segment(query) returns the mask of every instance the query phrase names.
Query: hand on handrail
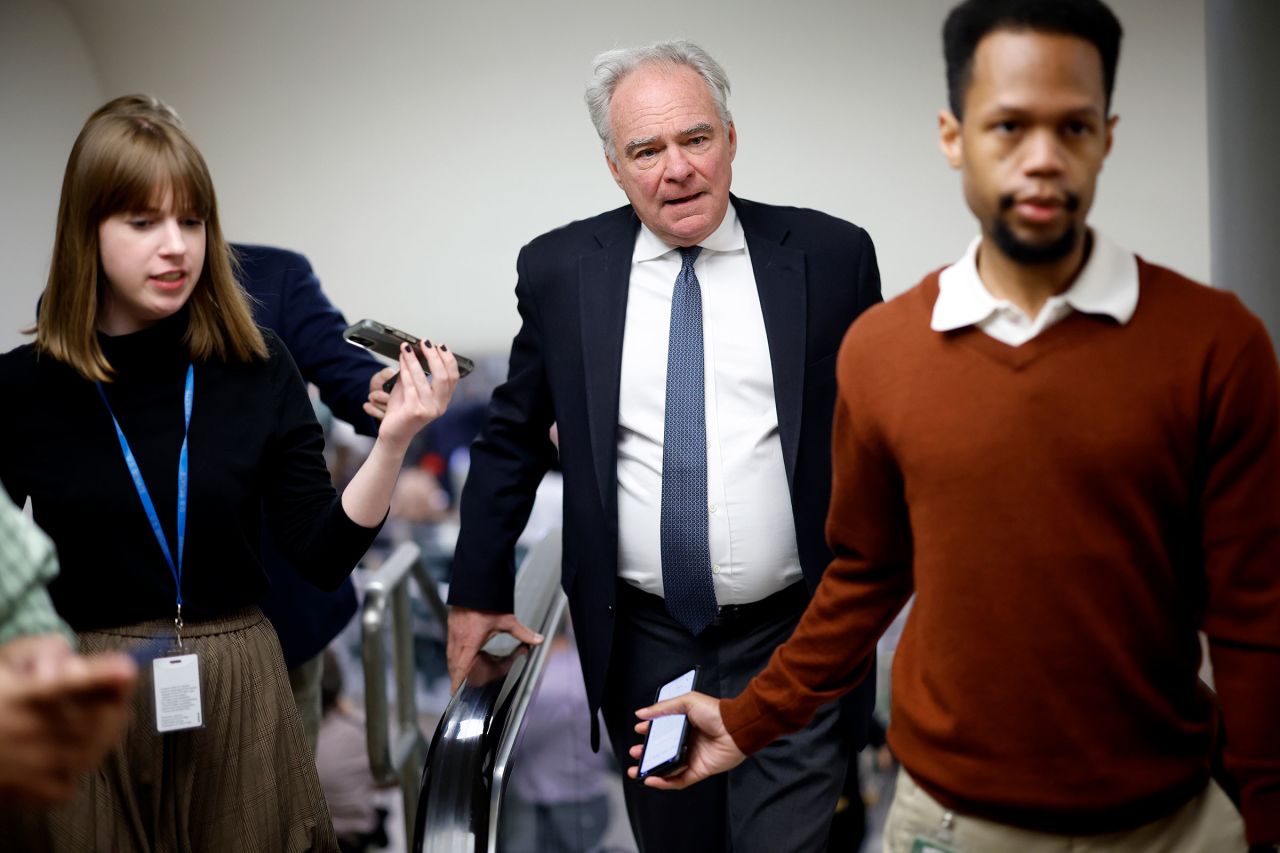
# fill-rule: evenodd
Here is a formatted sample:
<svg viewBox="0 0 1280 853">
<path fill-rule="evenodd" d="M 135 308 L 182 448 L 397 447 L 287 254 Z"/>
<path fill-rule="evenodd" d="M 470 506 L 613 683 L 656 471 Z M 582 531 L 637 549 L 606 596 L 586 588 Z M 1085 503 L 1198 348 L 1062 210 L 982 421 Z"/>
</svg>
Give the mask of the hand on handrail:
<svg viewBox="0 0 1280 853">
<path fill-rule="evenodd" d="M 450 608 L 448 620 L 447 662 L 451 683 L 451 691 L 456 691 L 470 669 L 481 647 L 494 635 L 503 632 L 510 633 L 519 641 L 532 645 L 539 645 L 544 638 L 520 622 L 513 613 L 499 613 L 457 606 Z"/>
</svg>

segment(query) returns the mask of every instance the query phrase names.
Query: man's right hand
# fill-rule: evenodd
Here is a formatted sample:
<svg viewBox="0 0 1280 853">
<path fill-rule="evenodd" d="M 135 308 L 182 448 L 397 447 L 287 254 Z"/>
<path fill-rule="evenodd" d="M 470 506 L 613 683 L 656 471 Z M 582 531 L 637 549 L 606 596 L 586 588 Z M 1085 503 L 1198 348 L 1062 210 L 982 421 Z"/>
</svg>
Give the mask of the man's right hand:
<svg viewBox="0 0 1280 853">
<path fill-rule="evenodd" d="M 470 669 L 479 650 L 493 636 L 499 633 L 509 633 L 521 642 L 536 645 L 543 641 L 543 637 L 519 622 L 513 613 L 501 613 L 454 606 L 449 611 L 448 624 L 447 661 L 451 684 L 451 691 L 456 691 Z"/>
<path fill-rule="evenodd" d="M 726 729 L 721 713 L 719 700 L 699 692 L 691 692 L 638 710 L 637 715 L 643 722 L 636 725 L 635 730 L 641 736 L 647 735 L 652 720 L 658 717 L 675 714 L 685 714 L 691 727 L 687 764 L 683 770 L 668 777 L 647 776 L 644 785 L 663 790 L 675 790 L 682 789 L 710 776 L 730 770 L 742 763 L 746 758 Z M 642 757 L 644 745 L 640 743 L 630 748 L 629 755 L 638 762 Z M 629 778 L 638 779 L 638 765 L 627 769 Z"/>
</svg>

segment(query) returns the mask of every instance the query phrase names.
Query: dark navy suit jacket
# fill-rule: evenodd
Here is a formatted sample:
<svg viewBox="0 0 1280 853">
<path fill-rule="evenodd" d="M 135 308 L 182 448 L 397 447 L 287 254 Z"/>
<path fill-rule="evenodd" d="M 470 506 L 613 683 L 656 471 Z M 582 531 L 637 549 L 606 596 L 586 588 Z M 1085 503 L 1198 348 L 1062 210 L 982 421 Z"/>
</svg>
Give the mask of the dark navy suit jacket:
<svg viewBox="0 0 1280 853">
<path fill-rule="evenodd" d="M 292 355 L 304 380 L 318 386 L 321 398 L 336 415 L 367 435 L 376 435 L 377 423 L 361 409 L 368 395 L 370 377 L 384 365 L 342 338 L 342 330 L 348 325 L 341 312 L 328 301 L 307 259 L 299 253 L 265 246 L 233 245 L 241 266 L 240 282 L 253 299 L 254 321 L 278 335 Z M 320 652 L 342 630 L 356 610 L 356 597 L 350 578 L 334 593 L 325 592 L 310 584 L 282 557 L 264 526 L 261 557 L 272 586 L 261 606 L 278 633 L 287 666 L 292 669 Z"/>
<path fill-rule="evenodd" d="M 470 468 L 461 503 L 461 526 L 450 591 L 451 604 L 511 613 L 514 544 L 527 519 L 537 484 L 557 454 L 547 434 L 552 421 L 558 423 L 560 463 L 564 479 L 564 522 L 562 584 L 568 596 L 593 718 L 602 700 L 613 639 L 618 546 L 616 456 L 621 356 L 632 255 L 639 222 L 630 205 L 544 234 L 520 251 L 516 292 L 522 325 L 512 344 L 508 379 L 493 394 L 487 424 L 472 448 Z M 756 279 L 769 347 L 780 435 L 802 569 L 812 591 L 831 557 L 823 532 L 831 489 L 831 432 L 835 398 L 835 360 L 844 333 L 859 313 L 882 298 L 873 244 L 863 229 L 816 211 L 767 205 L 734 198 Z M 869 691 L 857 701 L 860 719 L 868 712 Z"/>
</svg>

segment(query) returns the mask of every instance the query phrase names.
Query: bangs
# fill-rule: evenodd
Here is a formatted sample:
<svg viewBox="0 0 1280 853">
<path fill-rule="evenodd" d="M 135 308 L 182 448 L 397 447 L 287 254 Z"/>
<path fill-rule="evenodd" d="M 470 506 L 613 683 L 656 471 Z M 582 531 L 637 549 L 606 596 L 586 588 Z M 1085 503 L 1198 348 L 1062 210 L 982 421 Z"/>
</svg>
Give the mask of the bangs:
<svg viewBox="0 0 1280 853">
<path fill-rule="evenodd" d="M 173 211 L 207 219 L 214 208 L 214 193 L 207 166 L 199 153 L 181 133 L 159 123 L 130 119 L 107 141 L 97 161 L 96 175 L 89 176 L 89 184 L 100 189 L 90 204 L 89 219 L 96 222 L 116 214 L 141 212 L 161 208 L 166 194 L 172 193 Z"/>
</svg>

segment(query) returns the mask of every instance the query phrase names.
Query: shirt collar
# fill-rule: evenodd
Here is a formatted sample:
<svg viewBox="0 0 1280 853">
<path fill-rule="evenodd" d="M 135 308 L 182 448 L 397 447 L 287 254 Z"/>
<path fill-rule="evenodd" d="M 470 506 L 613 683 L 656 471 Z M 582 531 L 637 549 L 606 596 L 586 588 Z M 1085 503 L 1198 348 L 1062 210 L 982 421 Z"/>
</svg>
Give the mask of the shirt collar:
<svg viewBox="0 0 1280 853">
<path fill-rule="evenodd" d="M 1139 293 L 1137 260 L 1134 254 L 1120 247 L 1096 230 L 1091 229 L 1092 245 L 1088 259 L 1077 278 L 1065 292 L 1052 298 L 1066 303 L 1078 312 L 1108 315 L 1121 324 L 1127 323 L 1136 311 Z M 931 319 L 931 327 L 936 331 L 949 331 L 980 323 L 1004 303 L 991 295 L 982 282 L 977 269 L 977 251 L 983 239 L 980 235 L 971 242 L 962 258 L 939 274 L 939 292 Z"/>
<path fill-rule="evenodd" d="M 700 243 L 704 250 L 719 252 L 731 252 L 745 249 L 745 236 L 734 207 L 731 202 L 727 207 L 725 215 L 717 229 Z M 634 246 L 632 262 L 636 263 L 653 260 L 678 250 L 664 242 L 642 222 Z"/>
</svg>

